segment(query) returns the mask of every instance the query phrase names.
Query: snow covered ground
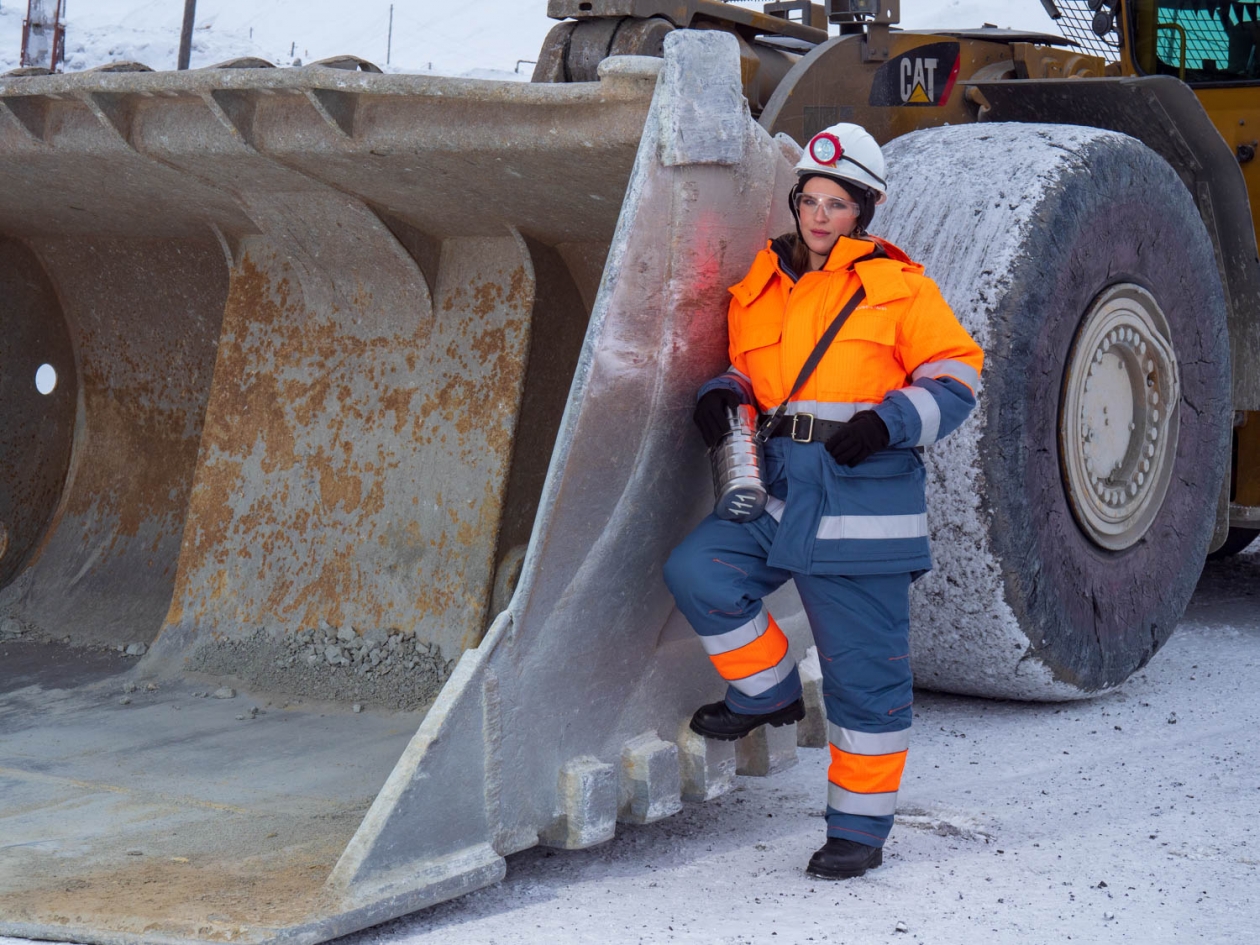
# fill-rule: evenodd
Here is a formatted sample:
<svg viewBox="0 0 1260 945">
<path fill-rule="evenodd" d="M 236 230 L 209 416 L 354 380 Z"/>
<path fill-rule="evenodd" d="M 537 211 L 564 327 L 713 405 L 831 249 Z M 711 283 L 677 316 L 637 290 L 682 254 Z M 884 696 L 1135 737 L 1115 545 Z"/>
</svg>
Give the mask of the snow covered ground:
<svg viewBox="0 0 1260 945">
<path fill-rule="evenodd" d="M 199 0 L 192 58 L 193 68 L 243 56 L 256 56 L 284 66 L 351 52 L 385 67 L 392 71 L 528 79 L 534 60 L 546 34 L 555 22 L 546 18 L 546 0 L 333 0 Z M 67 70 L 76 71 L 119 60 L 138 61 L 159 70 L 175 68 L 183 9 L 183 0 L 67 0 Z M 902 22 L 908 29 L 940 26 L 971 27 L 986 23 L 1055 32 L 1038 0 L 948 0 L 930 3 L 906 0 Z M 18 66 L 26 0 L 0 0 L 0 73 Z M 392 45 L 389 41 L 391 5 L 393 9 Z"/>
<path fill-rule="evenodd" d="M 1016 704 L 918 692 L 914 735 L 895 829 L 882 867 L 857 880 L 831 884 L 807 877 L 802 867 L 823 840 L 826 751 L 802 748 L 798 767 L 766 779 L 740 778 L 735 792 L 649 827 L 621 827 L 613 842 L 577 853 L 535 849 L 509 858 L 508 879 L 494 887 L 343 940 L 343 945 L 426 945 L 430 943 L 688 943 L 723 945 L 818 942 L 834 945 L 1005 945 L 1009 943 L 1253 944 L 1260 939 L 1260 758 L 1255 739 L 1260 711 L 1260 548 L 1247 555 L 1209 564 L 1185 619 L 1164 651 L 1117 692 L 1089 702 L 1060 705 Z"/>
</svg>

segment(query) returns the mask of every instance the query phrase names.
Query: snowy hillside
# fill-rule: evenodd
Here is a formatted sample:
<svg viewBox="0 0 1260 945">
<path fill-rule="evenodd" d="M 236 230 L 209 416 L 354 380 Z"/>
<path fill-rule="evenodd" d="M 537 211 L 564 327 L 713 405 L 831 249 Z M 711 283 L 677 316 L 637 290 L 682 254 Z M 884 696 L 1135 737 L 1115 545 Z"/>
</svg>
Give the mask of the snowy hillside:
<svg viewBox="0 0 1260 945">
<path fill-rule="evenodd" d="M 547 32 L 555 22 L 546 18 L 546 0 L 466 0 L 460 4 L 438 0 L 328 0 L 199 0 L 192 60 L 194 68 L 241 56 L 257 56 L 284 66 L 351 52 L 386 68 L 397 71 L 528 79 L 532 65 L 517 60 L 534 60 Z M 76 71 L 119 60 L 134 60 L 162 70 L 175 68 L 183 5 L 182 0 L 67 0 L 67 71 Z M 908 28 L 948 26 L 973 27 L 985 22 L 1027 29 L 1054 30 L 1038 0 L 949 0 L 931 3 L 906 0 L 902 24 Z M 0 0 L 0 73 L 18 66 L 26 0 Z M 388 48 L 391 4 L 393 8 L 392 48 Z"/>
<path fill-rule="evenodd" d="M 439 3 L 432 0 L 393 0 L 393 40 L 388 51 L 391 0 L 199 0 L 192 57 L 193 68 L 241 56 L 257 56 L 282 65 L 351 52 L 385 67 L 398 71 L 430 71 L 457 76 L 485 69 L 512 76 L 517 59 L 533 59 L 553 22 L 546 18 L 546 0 L 473 0 L 463 3 Z M 122 59 L 139 61 L 157 69 L 175 69 L 183 7 L 183 0 L 67 0 L 67 72 Z M 0 72 L 16 67 L 20 53 L 21 22 L 26 11 L 26 0 L 0 0 Z M 521 65 L 525 79 L 533 66 Z"/>
</svg>

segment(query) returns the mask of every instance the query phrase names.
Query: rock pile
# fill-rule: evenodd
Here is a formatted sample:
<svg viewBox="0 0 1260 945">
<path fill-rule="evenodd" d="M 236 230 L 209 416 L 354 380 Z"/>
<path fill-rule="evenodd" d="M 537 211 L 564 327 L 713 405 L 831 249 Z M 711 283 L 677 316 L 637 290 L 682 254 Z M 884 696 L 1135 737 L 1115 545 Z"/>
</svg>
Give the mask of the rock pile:
<svg viewBox="0 0 1260 945">
<path fill-rule="evenodd" d="M 373 629 L 360 632 L 352 626 L 334 627 L 322 621 L 319 627 L 287 633 L 276 633 L 260 630 L 245 639 L 205 641 L 191 656 L 189 669 L 246 680 L 250 686 L 317 699 L 329 699 L 408 710 L 425 707 L 433 700 L 454 669 L 456 659 L 445 660 L 438 644 L 416 639 L 413 633 L 391 629 Z"/>
<path fill-rule="evenodd" d="M 60 643 L 72 645 L 78 648 L 112 652 L 127 657 L 142 657 L 148 650 L 148 644 L 141 642 L 120 643 L 76 642 L 69 635 L 59 638 L 37 627 L 27 624 L 15 617 L 6 615 L 0 615 L 0 643 L 17 641 L 36 644 Z"/>
<path fill-rule="evenodd" d="M 297 658 L 312 668 L 326 662 L 330 667 L 345 667 L 358 676 L 376 675 L 383 677 L 396 670 L 412 671 L 423 664 L 428 665 L 443 682 L 454 668 L 454 660 L 444 661 L 438 644 L 420 641 L 397 630 L 370 630 L 360 634 L 352 627 L 334 628 L 325 624 L 319 629 L 302 630 L 292 636 L 290 646 L 291 656 L 277 660 L 277 664 L 292 665 Z"/>
</svg>

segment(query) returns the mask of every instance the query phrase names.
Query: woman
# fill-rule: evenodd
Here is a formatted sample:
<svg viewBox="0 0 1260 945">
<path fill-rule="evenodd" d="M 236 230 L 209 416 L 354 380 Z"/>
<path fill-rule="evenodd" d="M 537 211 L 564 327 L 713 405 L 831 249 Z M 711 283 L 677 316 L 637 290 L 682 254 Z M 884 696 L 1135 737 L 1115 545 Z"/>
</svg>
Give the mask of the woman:
<svg viewBox="0 0 1260 945">
<path fill-rule="evenodd" d="M 882 864 L 882 848 L 892 824 L 911 726 L 912 680 L 909 656 L 909 585 L 930 568 L 922 448 L 957 429 L 975 404 L 983 353 L 954 317 L 933 281 L 895 245 L 865 232 L 886 192 L 883 152 L 862 127 L 843 122 L 813 137 L 796 167 L 798 179 L 789 197 L 798 229 L 767 244 L 742 282 L 733 287 L 728 320 L 731 368 L 701 388 L 694 419 L 709 447 L 728 432 L 727 409 L 748 402 L 767 415 L 788 397 L 800 371 L 831 322 L 860 289 L 865 292 L 766 444 L 767 513 L 745 524 L 708 517 L 676 548 L 665 567 L 665 581 L 728 685 L 724 701 L 700 707 L 690 726 L 705 737 L 734 740 L 764 724 L 783 725 L 804 718 L 800 679 L 785 638 L 761 598 L 794 578 L 817 644 L 823 676 L 831 755 L 826 843 L 810 860 L 808 872 L 827 878 L 850 878 Z"/>
</svg>

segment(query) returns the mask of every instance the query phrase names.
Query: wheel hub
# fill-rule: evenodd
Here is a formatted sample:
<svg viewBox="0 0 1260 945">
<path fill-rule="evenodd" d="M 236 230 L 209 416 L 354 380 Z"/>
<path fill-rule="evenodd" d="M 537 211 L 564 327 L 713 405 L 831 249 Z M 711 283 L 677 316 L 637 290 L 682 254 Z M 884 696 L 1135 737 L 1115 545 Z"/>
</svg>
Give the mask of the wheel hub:
<svg viewBox="0 0 1260 945">
<path fill-rule="evenodd" d="M 1176 448 L 1179 413 L 1179 374 L 1166 319 L 1152 295 L 1138 285 L 1120 284 L 1106 289 L 1083 319 L 1069 361 L 1059 425 L 1060 454 L 1070 502 L 1077 523 L 1091 540 L 1108 550 L 1121 550 L 1135 544 L 1148 530 L 1162 504 L 1171 477 Z"/>
</svg>

